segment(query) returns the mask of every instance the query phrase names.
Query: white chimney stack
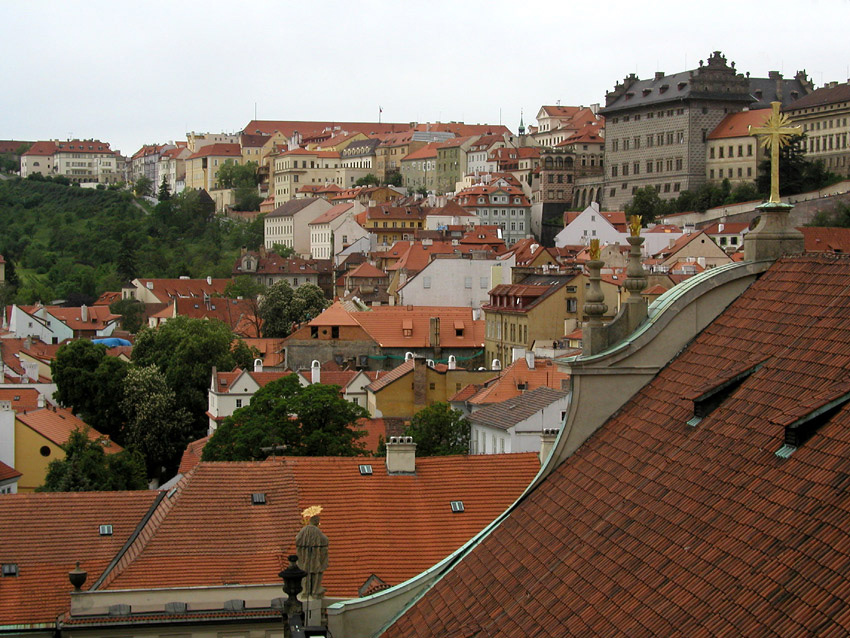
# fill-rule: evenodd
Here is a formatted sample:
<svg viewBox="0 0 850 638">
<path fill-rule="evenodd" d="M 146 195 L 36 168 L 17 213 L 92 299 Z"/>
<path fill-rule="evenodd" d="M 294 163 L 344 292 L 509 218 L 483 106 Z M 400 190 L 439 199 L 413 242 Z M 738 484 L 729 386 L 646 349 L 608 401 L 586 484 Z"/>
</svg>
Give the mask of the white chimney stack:
<svg viewBox="0 0 850 638">
<path fill-rule="evenodd" d="M 415 455 L 416 445 L 411 436 L 391 436 L 386 445 L 386 466 L 388 474 L 415 474 L 416 469 L 415 464 Z"/>
<path fill-rule="evenodd" d="M 526 351 L 525 356 L 526 362 L 529 370 L 535 370 L 535 355 L 533 351 Z"/>
<path fill-rule="evenodd" d="M 258 358 L 254 360 L 254 364 L 253 366 L 254 372 L 263 372 L 263 363 L 262 359 Z"/>
<path fill-rule="evenodd" d="M 320 383 L 321 375 L 321 368 L 320 364 L 318 360 L 313 360 L 311 364 L 311 383 L 316 384 Z"/>
</svg>

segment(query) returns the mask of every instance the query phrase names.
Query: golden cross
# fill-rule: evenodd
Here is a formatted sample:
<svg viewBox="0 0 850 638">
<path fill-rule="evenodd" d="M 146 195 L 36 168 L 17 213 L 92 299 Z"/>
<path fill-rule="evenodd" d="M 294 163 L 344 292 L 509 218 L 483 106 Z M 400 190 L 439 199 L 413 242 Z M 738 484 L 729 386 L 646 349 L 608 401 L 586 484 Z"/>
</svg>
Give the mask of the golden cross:
<svg viewBox="0 0 850 638">
<path fill-rule="evenodd" d="M 802 126 L 790 126 L 791 122 L 788 116 L 780 113 L 781 102 L 775 101 L 771 103 L 772 113 L 765 121 L 763 126 L 759 127 L 748 126 L 749 135 L 761 136 L 760 143 L 767 149 L 771 149 L 771 180 L 770 203 L 779 203 L 779 151 L 782 146 L 788 145 L 793 136 L 802 134 Z"/>
</svg>

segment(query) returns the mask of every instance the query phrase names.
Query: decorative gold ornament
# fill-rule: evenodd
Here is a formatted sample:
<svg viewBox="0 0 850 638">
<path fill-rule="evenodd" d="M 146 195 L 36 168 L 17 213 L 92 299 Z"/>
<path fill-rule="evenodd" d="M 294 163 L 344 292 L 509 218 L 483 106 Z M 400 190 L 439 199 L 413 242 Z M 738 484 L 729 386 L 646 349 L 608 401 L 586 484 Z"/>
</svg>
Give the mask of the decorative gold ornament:
<svg viewBox="0 0 850 638">
<path fill-rule="evenodd" d="M 760 137 L 759 141 L 764 148 L 771 150 L 771 180 L 770 203 L 780 203 L 779 192 L 779 152 L 781 147 L 789 145 L 792 137 L 803 133 L 801 126 L 789 126 L 792 122 L 788 116 L 780 113 L 781 102 L 776 101 L 771 103 L 771 114 L 765 121 L 763 126 L 759 127 L 748 126 L 749 135 Z"/>
<path fill-rule="evenodd" d="M 591 239 L 589 247 L 589 253 L 592 260 L 598 260 L 600 256 L 600 243 L 599 239 Z"/>
<path fill-rule="evenodd" d="M 632 237 L 636 237 L 640 236 L 642 217 L 639 215 L 631 215 L 629 218 L 629 227 L 630 233 Z"/>
<path fill-rule="evenodd" d="M 302 521 L 303 525 L 307 525 L 314 516 L 318 516 L 323 510 L 322 506 L 315 505 L 305 508 L 302 512 Z"/>
</svg>

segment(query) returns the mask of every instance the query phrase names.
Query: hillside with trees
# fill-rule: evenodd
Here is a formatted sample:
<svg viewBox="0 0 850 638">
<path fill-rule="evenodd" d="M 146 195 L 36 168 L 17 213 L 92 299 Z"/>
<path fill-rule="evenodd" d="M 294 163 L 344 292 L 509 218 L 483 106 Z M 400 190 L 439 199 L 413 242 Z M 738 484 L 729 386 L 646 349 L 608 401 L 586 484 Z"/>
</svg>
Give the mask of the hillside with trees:
<svg viewBox="0 0 850 638">
<path fill-rule="evenodd" d="M 130 191 L 109 188 L 87 189 L 65 184 L 61 179 L 49 179 L 39 178 L 0 180 L 0 254 L 7 260 L 7 278 L 12 285 L 6 292 L 4 302 L 33 303 L 37 301 L 49 302 L 58 299 L 92 299 L 104 291 L 120 289 L 122 283 L 136 277 L 228 277 L 241 245 L 256 250 L 262 241 L 263 217 L 249 223 L 217 216 L 196 190 L 168 197 L 152 207 L 146 200 L 135 198 Z"/>
</svg>

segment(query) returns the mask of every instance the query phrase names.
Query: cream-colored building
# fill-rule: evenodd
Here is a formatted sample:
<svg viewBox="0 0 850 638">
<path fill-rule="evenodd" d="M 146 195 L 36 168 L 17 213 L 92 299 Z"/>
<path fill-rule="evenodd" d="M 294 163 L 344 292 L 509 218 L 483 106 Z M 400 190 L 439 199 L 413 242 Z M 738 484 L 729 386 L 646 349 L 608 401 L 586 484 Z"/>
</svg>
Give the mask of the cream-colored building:
<svg viewBox="0 0 850 638">
<path fill-rule="evenodd" d="M 290 200 L 279 206 L 264 218 L 264 243 L 267 249 L 272 249 L 277 244 L 293 249 L 297 255 L 307 257 L 310 253 L 310 233 L 309 224 L 333 206 L 325 199 L 313 197 Z"/>
<path fill-rule="evenodd" d="M 80 183 L 94 182 L 104 184 L 116 183 L 124 180 L 122 159 L 119 153 L 110 149 L 109 144 L 94 140 L 81 140 L 76 139 L 65 141 L 54 140 L 36 142 L 21 158 L 21 176 L 26 177 L 31 174 L 39 174 L 47 176 L 62 176 L 73 182 Z"/>
<path fill-rule="evenodd" d="M 843 83 L 832 82 L 799 99 L 783 111 L 792 119 L 792 124 L 802 126 L 805 137 L 803 147 L 809 160 L 821 160 L 828 171 L 844 176 L 850 176 L 850 150 L 848 146 L 850 134 L 850 82 Z"/>
<path fill-rule="evenodd" d="M 334 184 L 342 188 L 350 188 L 357 180 L 371 172 L 371 168 L 359 167 L 352 164 L 346 165 L 337 151 L 326 151 L 297 148 L 278 154 L 274 159 L 273 178 L 273 194 L 276 207 L 303 195 L 299 190 L 305 186 Z"/>
<path fill-rule="evenodd" d="M 748 128 L 762 126 L 770 113 L 770 109 L 758 109 L 728 114 L 707 137 L 706 178 L 710 181 L 720 181 L 727 179 L 734 184 L 756 181 L 758 173 L 758 164 L 764 157 L 764 151 L 755 137 L 749 135 Z"/>
<path fill-rule="evenodd" d="M 357 200 L 335 205 L 308 224 L 310 235 L 310 253 L 314 259 L 330 259 L 362 237 L 368 237 L 369 233 L 354 220 L 354 216 L 362 212 L 366 208 Z"/>
<path fill-rule="evenodd" d="M 202 146 L 185 160 L 186 170 L 185 180 L 187 189 L 202 189 L 210 191 L 216 187 L 218 171 L 228 160 L 238 164 L 242 162 L 242 152 L 239 143 L 216 143 Z"/>
</svg>

